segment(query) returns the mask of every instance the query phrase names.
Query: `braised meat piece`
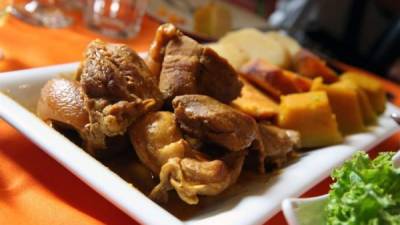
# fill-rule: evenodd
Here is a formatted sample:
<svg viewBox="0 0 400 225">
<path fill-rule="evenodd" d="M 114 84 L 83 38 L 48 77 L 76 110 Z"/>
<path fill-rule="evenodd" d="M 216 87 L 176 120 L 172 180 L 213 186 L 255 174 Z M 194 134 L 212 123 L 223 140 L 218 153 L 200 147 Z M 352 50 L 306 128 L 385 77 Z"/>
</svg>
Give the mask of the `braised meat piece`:
<svg viewBox="0 0 400 225">
<path fill-rule="evenodd" d="M 261 139 L 263 143 L 265 154 L 265 159 L 266 163 L 277 166 L 278 168 L 283 166 L 286 162 L 289 154 L 300 145 L 300 136 L 299 132 L 292 130 L 286 130 L 269 124 L 265 122 L 261 122 L 258 124 L 261 136 Z"/>
<path fill-rule="evenodd" d="M 201 45 L 194 40 L 184 35 L 170 24 L 161 25 L 158 30 L 147 59 L 147 63 L 155 74 L 159 79 L 159 88 L 162 93 L 165 100 L 170 101 L 176 96 L 187 94 L 201 94 L 208 95 L 222 102 L 228 103 L 240 95 L 240 91 L 242 86 L 235 71 L 230 64 L 211 49 Z"/>
<path fill-rule="evenodd" d="M 142 59 L 133 51 L 128 46 L 120 44 L 107 44 L 97 40 L 90 43 L 85 54 L 85 59 L 82 63 L 78 77 L 84 92 L 84 105 L 89 114 L 89 122 L 86 126 L 87 137 L 92 148 L 105 149 L 105 137 L 110 137 L 124 134 L 128 126 L 140 116 L 150 111 L 160 108 L 162 104 L 162 97 L 157 87 L 155 78 L 151 73 Z"/>
<path fill-rule="evenodd" d="M 207 47 L 203 47 L 202 54 L 200 57 L 200 70 L 197 75 L 197 79 L 199 84 L 200 90 L 200 94 L 208 95 L 224 103 L 229 103 L 233 100 L 240 96 L 241 89 L 243 85 L 239 79 L 238 75 L 231 65 L 227 61 L 226 59 L 221 57 L 212 49 Z"/>
<path fill-rule="evenodd" d="M 85 126 L 89 121 L 88 115 L 84 108 L 84 102 L 82 90 L 78 82 L 61 78 L 57 78 L 48 81 L 41 90 L 40 96 L 37 107 L 37 115 L 46 122 L 50 122 L 55 121 L 60 122 L 76 130 L 77 132 L 82 133 Z"/>
<path fill-rule="evenodd" d="M 145 61 L 153 75 L 157 77 L 159 76 L 161 69 L 161 68 L 165 53 L 165 48 L 169 41 L 179 36 L 183 36 L 182 32 L 175 27 L 174 25 L 168 23 L 160 26 L 159 26 L 157 30 L 153 41 L 149 49 L 148 54 L 145 60 Z"/>
<path fill-rule="evenodd" d="M 203 195 L 210 196 L 217 195 L 235 183 L 241 172 L 242 167 L 245 155 L 244 151 L 231 153 L 224 158 L 211 161 L 207 161 L 193 158 L 170 158 L 167 163 L 162 166 L 160 174 L 160 182 L 153 190 L 150 195 L 151 198 L 157 201 L 164 202 L 168 200 L 168 191 L 174 189 L 182 200 L 189 204 L 197 204 L 199 200 L 197 195 Z"/>
<path fill-rule="evenodd" d="M 47 82 L 42 89 L 41 92 L 37 107 L 37 115 L 52 127 L 68 137 L 75 143 L 82 146 L 87 152 L 96 157 L 102 158 L 126 150 L 129 146 L 129 142 L 125 136 L 106 137 L 106 141 L 107 148 L 102 150 L 93 148 L 91 148 L 91 143 L 87 136 L 86 127 L 89 122 L 89 117 L 84 105 L 84 94 L 82 89 L 77 81 L 60 78 L 55 78 Z M 77 137 L 75 132 L 80 135 Z"/>
<path fill-rule="evenodd" d="M 165 111 L 160 111 L 158 112 L 150 112 L 139 120 L 130 128 L 129 133 L 131 140 L 131 142 L 139 158 L 147 167 L 151 169 L 153 173 L 158 175 L 162 165 L 166 163 L 168 159 L 176 157 L 183 158 L 188 147 L 188 143 L 183 138 L 180 130 L 175 121 L 175 116 L 173 113 Z"/>
<path fill-rule="evenodd" d="M 185 36 L 181 36 L 173 40 L 168 43 L 162 65 L 162 69 L 159 78 L 159 88 L 165 99 L 170 101 L 175 95 L 195 94 L 200 92 L 195 72 L 199 70 L 200 65 L 199 58 L 202 49 L 200 45 L 193 40 Z"/>
<path fill-rule="evenodd" d="M 253 118 L 222 103 L 210 97 L 202 95 L 184 95 L 175 97 L 172 103 L 177 120 L 181 128 L 190 135 L 200 139 L 212 142 L 222 146 L 231 151 L 239 151 L 248 148 L 256 138 L 257 134 L 257 126 L 256 122 Z"/>
<path fill-rule="evenodd" d="M 135 123 L 130 129 L 129 133 L 131 141 L 138 156 L 142 163 L 146 166 L 155 174 L 159 175 L 160 179 L 160 183 L 154 188 L 150 195 L 153 200 L 164 202 L 168 200 L 168 190 L 175 189 L 182 200 L 190 204 L 197 204 L 198 200 L 197 195 L 215 195 L 221 192 L 235 182 L 241 170 L 244 156 L 244 151 L 237 153 L 235 157 L 231 156 L 225 158 L 226 162 L 222 160 L 215 160 L 209 161 L 199 152 L 194 151 L 189 143 L 184 140 L 181 132 L 175 121 L 175 117 L 173 113 L 169 112 L 151 112 Z"/>
</svg>

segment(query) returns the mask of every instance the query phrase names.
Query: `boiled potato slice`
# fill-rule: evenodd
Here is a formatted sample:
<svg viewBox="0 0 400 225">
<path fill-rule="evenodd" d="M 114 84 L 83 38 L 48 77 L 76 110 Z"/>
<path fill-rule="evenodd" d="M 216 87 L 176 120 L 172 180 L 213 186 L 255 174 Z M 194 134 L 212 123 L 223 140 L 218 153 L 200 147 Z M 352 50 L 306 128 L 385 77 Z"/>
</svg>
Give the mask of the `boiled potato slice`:
<svg viewBox="0 0 400 225">
<path fill-rule="evenodd" d="M 215 51 L 222 57 L 223 57 L 228 60 L 229 63 L 237 70 L 250 59 L 249 55 L 246 52 L 230 43 L 216 43 L 214 44 L 207 45 Z"/>
<path fill-rule="evenodd" d="M 342 136 L 338 129 L 338 127 L 335 116 L 332 112 L 326 92 L 320 91 L 312 91 L 312 92 L 293 94 L 281 97 L 281 101 L 278 119 L 278 126 L 283 128 L 295 130 L 300 132 L 301 140 L 301 146 L 307 148 L 320 147 L 335 144 L 342 142 Z"/>
<path fill-rule="evenodd" d="M 243 86 L 241 92 L 241 96 L 234 100 L 231 104 L 234 108 L 238 109 L 258 119 L 266 119 L 274 117 L 278 114 L 279 106 L 274 100 L 257 89 L 252 85 L 244 79 L 241 79 Z"/>
<path fill-rule="evenodd" d="M 323 84 L 322 78 L 318 78 L 313 81 L 311 89 L 313 91 L 324 91 L 327 93 L 330 105 L 334 114 L 336 115 L 336 119 L 340 130 L 343 134 L 347 134 L 359 132 L 363 131 L 365 129 L 363 121 L 363 118 L 356 90 L 349 86 L 347 82 L 341 82 L 341 81 L 328 85 Z"/>
<path fill-rule="evenodd" d="M 364 90 L 373 108 L 377 114 L 381 114 L 385 111 L 386 103 L 386 96 L 384 88 L 382 84 L 377 80 L 369 76 L 353 72 L 345 72 L 341 77 L 341 79 L 345 80 L 349 80 L 353 82 L 363 90 Z"/>
<path fill-rule="evenodd" d="M 277 41 L 270 37 L 265 36 L 263 33 L 253 28 L 247 28 L 227 33 L 224 37 L 221 38 L 219 42 L 223 44 L 229 43 L 239 48 L 245 52 L 249 55 L 251 59 L 259 59 L 257 58 L 265 59 L 270 62 L 280 67 L 287 68 L 291 62 L 289 54 L 286 49 L 281 46 Z"/>
<path fill-rule="evenodd" d="M 280 45 L 286 49 L 289 53 L 292 59 L 294 58 L 294 57 L 301 48 L 300 44 L 294 39 L 291 37 L 287 35 L 283 34 L 279 32 L 274 31 L 270 31 L 265 33 L 266 36 L 271 38 L 280 43 Z"/>
</svg>

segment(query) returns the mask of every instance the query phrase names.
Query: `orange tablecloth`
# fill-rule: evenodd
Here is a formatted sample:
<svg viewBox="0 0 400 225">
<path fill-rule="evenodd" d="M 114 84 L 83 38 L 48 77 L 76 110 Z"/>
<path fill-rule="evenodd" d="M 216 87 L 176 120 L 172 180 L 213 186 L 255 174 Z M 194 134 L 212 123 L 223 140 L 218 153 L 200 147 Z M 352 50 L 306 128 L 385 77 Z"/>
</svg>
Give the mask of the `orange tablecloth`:
<svg viewBox="0 0 400 225">
<path fill-rule="evenodd" d="M 84 225 L 107 224 L 116 225 L 137 223 L 98 194 L 34 145 L 16 130 L 0 119 L 0 224 L 15 225 L 39 225 L 52 225 L 77 224 Z M 94 38 L 100 38 L 110 41 L 121 41 L 107 39 L 85 29 L 79 20 L 71 27 L 65 29 L 55 30 L 31 26 L 11 18 L 0 30 L 0 46 L 5 52 L 6 60 L 0 62 L 0 72 L 77 61 L 81 59 L 81 55 L 87 43 Z M 158 24 L 145 17 L 142 30 L 138 37 L 125 42 L 138 51 L 143 51 L 147 49 Z M 400 134 L 396 134 L 378 146 L 371 154 L 376 154 L 377 150 L 395 150 L 399 148 Z M 330 180 L 326 179 L 303 196 L 313 196 L 323 194 L 327 192 Z M 267 225 L 286 224 L 281 212 L 265 223 Z M 400 95 L 400 87 L 384 80 L 385 88 L 396 94 Z M 396 98 L 395 102 L 400 106 L 400 99 Z"/>
</svg>

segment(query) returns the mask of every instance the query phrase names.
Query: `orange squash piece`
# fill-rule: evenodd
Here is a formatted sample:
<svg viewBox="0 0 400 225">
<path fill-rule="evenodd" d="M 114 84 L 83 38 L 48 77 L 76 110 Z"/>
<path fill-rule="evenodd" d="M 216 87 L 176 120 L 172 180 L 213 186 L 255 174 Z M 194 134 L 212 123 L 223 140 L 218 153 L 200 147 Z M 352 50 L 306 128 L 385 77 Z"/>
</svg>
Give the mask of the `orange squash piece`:
<svg viewBox="0 0 400 225">
<path fill-rule="evenodd" d="M 340 130 L 343 134 L 349 134 L 363 131 L 365 129 L 363 121 L 363 118 L 356 90 L 350 86 L 345 82 L 341 81 L 328 85 L 323 84 L 322 78 L 318 78 L 313 81 L 311 91 L 324 91 L 327 93 L 330 105 L 334 114 L 336 115 L 336 119 Z"/>
<path fill-rule="evenodd" d="M 286 96 L 282 96 L 280 106 L 278 120 L 278 126 L 288 129 L 299 131 L 301 138 L 301 146 L 307 148 L 311 148 L 325 146 L 335 144 L 342 142 L 342 136 L 338 129 L 335 115 L 332 112 L 326 92 L 319 91 L 306 92 L 308 93 L 291 94 Z"/>
<path fill-rule="evenodd" d="M 346 83 L 346 86 L 356 91 L 360 109 L 362 114 L 364 125 L 366 125 L 375 124 L 377 120 L 377 115 L 373 108 L 367 95 L 363 89 L 362 89 L 353 82 L 351 80 L 343 79 L 341 77 L 340 82 L 342 83 Z"/>
<path fill-rule="evenodd" d="M 371 77 L 361 74 L 353 72 L 345 72 L 341 77 L 341 79 L 346 80 L 348 80 L 354 83 L 364 91 L 368 97 L 369 100 L 373 108 L 377 114 L 381 114 L 385 111 L 386 103 L 386 94 L 383 85 L 377 80 Z"/>
</svg>

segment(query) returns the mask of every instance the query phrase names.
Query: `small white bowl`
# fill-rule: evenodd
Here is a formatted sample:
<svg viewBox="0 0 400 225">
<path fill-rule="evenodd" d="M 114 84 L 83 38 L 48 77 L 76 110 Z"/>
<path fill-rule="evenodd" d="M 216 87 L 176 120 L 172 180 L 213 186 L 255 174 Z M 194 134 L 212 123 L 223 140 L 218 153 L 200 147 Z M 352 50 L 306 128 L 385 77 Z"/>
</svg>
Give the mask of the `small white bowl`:
<svg viewBox="0 0 400 225">
<path fill-rule="evenodd" d="M 282 210 L 285 217 L 289 225 L 325 225 L 325 218 L 324 209 L 326 204 L 328 200 L 328 194 L 323 195 L 315 197 L 307 198 L 291 198 L 285 199 L 282 203 Z M 400 150 L 392 157 L 394 167 L 400 167 Z"/>
<path fill-rule="evenodd" d="M 322 196 L 307 198 L 293 198 L 285 199 L 282 203 L 282 209 L 285 217 L 289 225 L 324 225 L 324 209 L 326 202 L 327 204 L 328 196 L 327 194 Z"/>
</svg>

